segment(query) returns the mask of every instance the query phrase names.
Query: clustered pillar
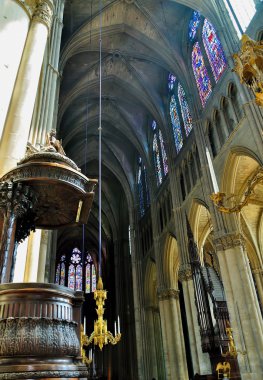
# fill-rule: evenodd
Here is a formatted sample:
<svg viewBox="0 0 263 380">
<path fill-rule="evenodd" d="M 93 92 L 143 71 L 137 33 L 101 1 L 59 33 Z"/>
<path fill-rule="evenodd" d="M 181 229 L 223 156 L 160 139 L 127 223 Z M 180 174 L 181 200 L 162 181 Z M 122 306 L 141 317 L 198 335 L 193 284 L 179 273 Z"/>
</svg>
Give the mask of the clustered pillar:
<svg viewBox="0 0 263 380">
<path fill-rule="evenodd" d="M 0 160 L 1 164 L 0 171 L 0 177 L 13 167 L 15 167 L 16 163 L 24 156 L 28 139 L 30 127 L 37 91 L 43 60 L 48 34 L 52 22 L 53 10 L 53 2 L 50 0 L 38 0 L 35 5 L 20 65 L 18 71 L 14 89 L 9 108 L 0 144 Z"/>
</svg>

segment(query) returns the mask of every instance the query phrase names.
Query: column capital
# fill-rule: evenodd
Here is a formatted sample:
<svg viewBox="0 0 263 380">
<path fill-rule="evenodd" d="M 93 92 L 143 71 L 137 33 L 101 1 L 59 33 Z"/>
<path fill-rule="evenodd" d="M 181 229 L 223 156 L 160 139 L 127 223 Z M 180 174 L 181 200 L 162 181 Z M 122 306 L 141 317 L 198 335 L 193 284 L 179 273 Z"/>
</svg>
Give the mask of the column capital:
<svg viewBox="0 0 263 380">
<path fill-rule="evenodd" d="M 214 238 L 214 243 L 216 247 L 217 251 L 223 251 L 227 250 L 231 248 L 237 247 L 239 246 L 244 247 L 245 241 L 245 240 L 242 234 L 238 232 L 234 232 L 234 233 L 227 234 L 216 238 L 215 240 Z"/>
<path fill-rule="evenodd" d="M 179 299 L 179 291 L 178 289 L 170 288 L 166 289 L 160 288 L 162 289 L 158 289 L 158 297 L 160 301 L 164 300 L 175 299 Z"/>
<path fill-rule="evenodd" d="M 52 23 L 53 20 L 54 6 L 53 0 L 36 0 L 36 2 L 32 18 L 35 22 L 36 21 L 40 22 L 47 26 L 48 30 L 50 30 Z"/>
<path fill-rule="evenodd" d="M 192 272 L 191 265 L 189 264 L 182 264 L 179 269 L 178 277 L 181 282 L 183 281 L 187 281 L 192 279 Z"/>
<path fill-rule="evenodd" d="M 255 268 L 257 269 L 252 269 L 252 273 L 255 274 L 263 274 L 263 268 Z"/>
</svg>

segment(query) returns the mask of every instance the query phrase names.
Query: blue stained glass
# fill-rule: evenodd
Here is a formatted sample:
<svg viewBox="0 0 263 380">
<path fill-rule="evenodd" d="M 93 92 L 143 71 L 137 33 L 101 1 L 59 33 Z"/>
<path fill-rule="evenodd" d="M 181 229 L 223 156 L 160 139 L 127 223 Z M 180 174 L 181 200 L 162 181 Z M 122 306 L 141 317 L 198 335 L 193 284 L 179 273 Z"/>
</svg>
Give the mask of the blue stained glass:
<svg viewBox="0 0 263 380">
<path fill-rule="evenodd" d="M 192 66 L 201 101 L 203 108 L 205 105 L 207 100 L 212 92 L 212 89 L 210 80 L 205 66 L 203 57 L 201 52 L 200 47 L 198 42 L 196 42 L 193 47 L 192 54 Z"/>
<path fill-rule="evenodd" d="M 154 132 L 155 131 L 157 126 L 157 124 L 155 120 L 153 120 L 152 124 L 152 128 Z"/>
<path fill-rule="evenodd" d="M 178 97 L 181 109 L 181 112 L 183 119 L 186 135 L 188 136 L 193 127 L 192 122 L 192 118 L 190 112 L 189 107 L 184 90 L 181 84 L 179 82 L 178 87 Z"/>
<path fill-rule="evenodd" d="M 189 23 L 189 37 L 190 41 L 193 41 L 195 37 L 200 21 L 201 17 L 200 13 L 198 11 L 194 11 L 192 15 L 192 17 Z"/>
<path fill-rule="evenodd" d="M 179 152 L 183 145 L 183 139 L 182 134 L 179 117 L 178 114 L 177 106 L 176 102 L 175 97 L 173 94 L 170 101 L 170 113 L 173 130 L 174 139 L 177 152 Z"/>
<path fill-rule="evenodd" d="M 223 72 L 226 68 L 227 64 L 226 58 L 220 41 L 212 24 L 205 18 L 202 33 L 203 42 L 210 64 L 216 83 L 219 80 Z"/>
<path fill-rule="evenodd" d="M 162 177 L 161 163 L 160 158 L 160 154 L 157 140 L 157 136 L 155 132 L 153 139 L 153 153 L 154 157 L 155 169 L 157 180 L 157 185 L 159 186 L 162 182 L 163 178 Z"/>
<path fill-rule="evenodd" d="M 168 77 L 168 87 L 171 92 L 174 88 L 176 80 L 176 77 L 172 74 L 170 73 Z"/>
<path fill-rule="evenodd" d="M 162 155 L 162 159 L 163 165 L 164 175 L 167 175 L 168 173 L 168 162 L 166 153 L 164 145 L 163 138 L 161 130 L 159 130 L 159 138 L 161 150 Z"/>
</svg>

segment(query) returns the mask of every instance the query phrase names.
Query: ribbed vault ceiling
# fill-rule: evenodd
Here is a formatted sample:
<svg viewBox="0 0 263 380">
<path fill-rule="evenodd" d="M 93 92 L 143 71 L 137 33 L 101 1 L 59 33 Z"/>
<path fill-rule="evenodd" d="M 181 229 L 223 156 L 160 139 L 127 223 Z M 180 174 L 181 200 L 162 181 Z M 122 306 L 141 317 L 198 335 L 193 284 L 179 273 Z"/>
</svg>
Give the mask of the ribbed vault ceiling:
<svg viewBox="0 0 263 380">
<path fill-rule="evenodd" d="M 170 71 L 177 75 L 187 90 L 191 87 L 189 75 L 189 54 L 187 38 L 189 21 L 193 9 L 197 9 L 215 23 L 212 12 L 213 0 L 192 1 L 124 0 L 109 1 L 103 0 L 102 5 L 102 159 L 102 178 L 103 237 L 115 240 L 123 221 L 123 203 L 119 199 L 126 199 L 127 210 L 133 199 L 135 184 L 136 163 L 139 155 L 143 158 L 151 179 L 153 174 L 148 152 L 150 148 L 148 136 L 150 121 L 154 118 L 162 130 L 166 142 L 167 118 L 167 75 Z M 99 0 L 74 0 L 65 2 L 64 25 L 62 40 L 61 67 L 62 76 L 61 81 L 58 122 L 58 129 L 67 153 L 81 168 L 90 177 L 98 178 L 98 135 L 99 113 L 99 29 L 100 23 Z M 97 199 L 96 197 L 89 223 L 89 239 L 95 242 L 97 238 Z"/>
</svg>

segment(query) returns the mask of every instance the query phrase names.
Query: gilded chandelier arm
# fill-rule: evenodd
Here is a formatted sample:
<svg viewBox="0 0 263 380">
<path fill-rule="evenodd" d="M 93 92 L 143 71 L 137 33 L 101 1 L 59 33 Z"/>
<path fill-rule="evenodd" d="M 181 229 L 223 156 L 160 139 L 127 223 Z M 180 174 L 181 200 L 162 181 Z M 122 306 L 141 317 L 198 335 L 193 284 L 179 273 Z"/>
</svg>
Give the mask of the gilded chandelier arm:
<svg viewBox="0 0 263 380">
<path fill-rule="evenodd" d="M 242 199 L 240 203 L 232 207 L 228 207 L 224 205 L 224 199 L 226 195 L 225 193 L 221 192 L 214 193 L 210 195 L 210 197 L 213 202 L 216 206 L 217 208 L 220 212 L 229 214 L 232 213 L 237 213 L 241 211 L 241 209 L 249 203 L 251 197 L 254 193 L 254 189 L 259 183 L 263 183 L 263 167 L 259 167 L 254 173 L 251 179 L 250 178 L 247 184 L 246 189 L 242 197 Z"/>
</svg>

